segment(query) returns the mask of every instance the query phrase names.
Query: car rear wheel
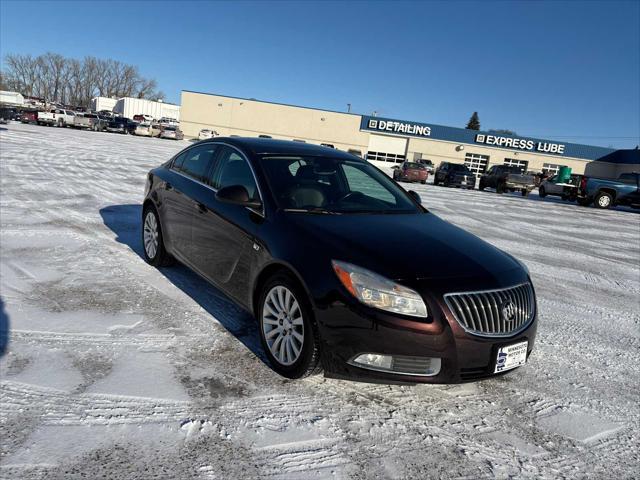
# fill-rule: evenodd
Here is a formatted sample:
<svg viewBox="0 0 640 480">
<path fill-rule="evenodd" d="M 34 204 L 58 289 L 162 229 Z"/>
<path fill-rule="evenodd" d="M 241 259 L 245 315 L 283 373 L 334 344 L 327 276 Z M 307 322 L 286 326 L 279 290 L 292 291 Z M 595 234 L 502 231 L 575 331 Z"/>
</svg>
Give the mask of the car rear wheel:
<svg viewBox="0 0 640 480">
<path fill-rule="evenodd" d="M 540 186 L 539 189 L 539 197 L 543 198 L 546 197 L 547 194 L 544 186 Z"/>
<path fill-rule="evenodd" d="M 310 305 L 304 292 L 289 274 L 279 273 L 269 279 L 262 289 L 258 312 L 261 340 L 265 352 L 274 370 L 282 376 L 292 379 L 301 378 L 321 372 L 319 340 Z"/>
<path fill-rule="evenodd" d="M 158 216 L 154 207 L 147 207 L 143 214 L 143 221 L 142 238 L 145 262 L 157 267 L 170 265 L 173 261 L 172 257 L 167 253 L 164 246 L 162 232 Z"/>
<path fill-rule="evenodd" d="M 606 192 L 601 192 L 596 195 L 594 200 L 594 204 L 597 208 L 606 209 L 610 208 L 613 202 L 613 198 L 612 195 Z"/>
<path fill-rule="evenodd" d="M 591 202 L 590 201 L 588 198 L 580 197 L 576 199 L 578 200 L 577 201 L 578 205 L 586 207 L 590 205 Z"/>
</svg>

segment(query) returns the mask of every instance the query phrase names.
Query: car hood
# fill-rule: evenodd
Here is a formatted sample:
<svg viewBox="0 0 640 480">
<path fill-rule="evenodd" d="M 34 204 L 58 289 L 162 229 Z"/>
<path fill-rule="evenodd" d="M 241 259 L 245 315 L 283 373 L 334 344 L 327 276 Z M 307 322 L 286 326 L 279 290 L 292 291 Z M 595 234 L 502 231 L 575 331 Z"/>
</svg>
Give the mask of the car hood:
<svg viewBox="0 0 640 480">
<path fill-rule="evenodd" d="M 432 213 L 414 214 L 359 214 L 329 215 L 290 213 L 290 220 L 306 233 L 314 244 L 323 243 L 327 253 L 331 258 L 354 263 L 396 280 L 410 279 L 463 278 L 471 277 L 484 278 L 489 277 L 496 278 L 503 272 L 522 268 L 518 261 L 509 255 L 474 235 L 441 219 Z"/>
</svg>

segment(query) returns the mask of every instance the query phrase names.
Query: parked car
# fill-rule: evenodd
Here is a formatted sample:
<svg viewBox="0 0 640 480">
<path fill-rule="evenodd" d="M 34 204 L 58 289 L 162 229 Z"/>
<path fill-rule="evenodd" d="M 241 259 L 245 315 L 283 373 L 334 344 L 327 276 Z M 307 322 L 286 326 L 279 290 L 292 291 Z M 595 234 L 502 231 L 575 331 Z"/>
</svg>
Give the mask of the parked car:
<svg viewBox="0 0 640 480">
<path fill-rule="evenodd" d="M 56 124 L 56 118 L 54 110 L 50 110 L 48 111 L 41 111 L 37 112 L 37 124 L 44 126 L 52 126 Z"/>
<path fill-rule="evenodd" d="M 415 182 L 426 183 L 428 176 L 428 172 L 426 168 L 423 164 L 414 162 L 405 161 L 401 165 L 393 167 L 393 179 L 397 181 Z"/>
<path fill-rule="evenodd" d="M 132 134 L 135 130 L 137 126 L 137 123 L 125 117 L 113 117 L 106 127 L 107 132 L 126 134 Z"/>
<path fill-rule="evenodd" d="M 456 163 L 446 162 L 442 162 L 436 169 L 434 175 L 434 185 L 442 185 L 446 187 L 456 187 L 470 189 L 475 189 L 476 178 L 472 171 L 465 165 Z"/>
<path fill-rule="evenodd" d="M 558 183 L 558 175 L 555 175 L 542 181 L 539 187 L 539 196 L 543 198 L 548 195 L 559 196 L 564 200 L 574 201 L 577 199 L 580 182 L 583 176 L 578 174 L 572 174 L 568 183 Z"/>
<path fill-rule="evenodd" d="M 615 180 L 591 177 L 582 177 L 578 193 L 578 202 L 580 205 L 587 206 L 593 203 L 596 208 L 607 209 L 613 206 L 620 205 L 630 206 L 634 208 L 640 208 L 640 173 L 623 173 Z"/>
<path fill-rule="evenodd" d="M 523 196 L 527 196 L 535 187 L 535 179 L 533 175 L 529 175 L 525 173 L 522 167 L 505 165 L 494 165 L 480 177 L 479 184 L 479 188 L 481 191 L 488 187 L 495 188 L 497 193 L 501 194 L 507 191 L 520 191 Z"/>
<path fill-rule="evenodd" d="M 177 127 L 179 126 L 179 122 L 175 119 L 167 117 L 163 117 L 157 122 L 160 124 L 164 126 L 170 126 Z"/>
<path fill-rule="evenodd" d="M 83 114 L 77 114 L 74 121 L 74 127 L 81 129 L 89 129 L 95 131 L 104 131 L 109 123 L 109 120 L 94 113 L 85 113 Z"/>
<path fill-rule="evenodd" d="M 153 127 L 151 123 L 149 123 L 143 122 L 145 123 L 141 123 L 137 124 L 133 132 L 133 134 L 140 136 L 145 136 L 150 137 L 154 136 L 153 133 Z"/>
<path fill-rule="evenodd" d="M 209 139 L 219 135 L 216 131 L 208 129 L 201 129 L 198 135 L 198 139 L 201 140 Z"/>
<path fill-rule="evenodd" d="M 535 342 L 537 313 L 535 293 L 526 267 L 513 257 L 423 208 L 416 192 L 406 192 L 380 170 L 368 162 L 347 153 L 310 144 L 255 138 L 218 138 L 195 143 L 148 173 L 142 212 L 142 249 L 146 262 L 159 267 L 178 260 L 208 280 L 256 318 L 264 352 L 276 372 L 288 378 L 298 378 L 324 370 L 327 376 L 391 383 L 398 382 L 447 383 L 483 379 L 525 364 Z"/>
<path fill-rule="evenodd" d="M 54 114 L 56 122 L 56 126 L 61 127 L 73 126 L 75 121 L 76 114 L 73 110 L 67 109 L 63 109 L 59 108 L 54 110 Z"/>
<path fill-rule="evenodd" d="M 19 121 L 22 123 L 28 124 L 33 123 L 38 123 L 38 113 L 40 113 L 36 110 L 24 110 L 20 113 L 19 117 Z"/>
<path fill-rule="evenodd" d="M 0 119 L 5 121 L 14 120 L 18 118 L 19 114 L 16 108 L 8 107 L 0 107 Z"/>
<path fill-rule="evenodd" d="M 151 123 L 155 120 L 152 116 L 144 114 L 133 115 L 133 121 L 140 123 Z"/>
<path fill-rule="evenodd" d="M 435 166 L 433 162 L 431 160 L 427 159 L 422 159 L 418 160 L 418 163 L 425 165 L 426 169 L 429 174 L 433 174 L 435 171 Z"/>
<path fill-rule="evenodd" d="M 162 138 L 167 139 L 180 140 L 184 139 L 183 133 L 178 127 L 170 126 L 164 126 L 161 131 L 159 136 Z"/>
</svg>

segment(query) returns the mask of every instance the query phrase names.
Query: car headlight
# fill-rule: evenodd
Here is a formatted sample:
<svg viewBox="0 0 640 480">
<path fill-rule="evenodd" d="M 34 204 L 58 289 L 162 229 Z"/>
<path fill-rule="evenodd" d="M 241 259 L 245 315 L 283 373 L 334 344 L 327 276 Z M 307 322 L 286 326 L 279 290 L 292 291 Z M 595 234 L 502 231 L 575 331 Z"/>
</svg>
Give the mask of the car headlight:
<svg viewBox="0 0 640 480">
<path fill-rule="evenodd" d="M 382 276 L 368 270 L 349 263 L 333 260 L 332 264 L 335 272 L 343 286 L 358 300 L 368 306 L 379 309 L 410 316 L 423 317 L 428 317 L 428 310 L 421 296 L 413 290 L 398 284 Z"/>
</svg>

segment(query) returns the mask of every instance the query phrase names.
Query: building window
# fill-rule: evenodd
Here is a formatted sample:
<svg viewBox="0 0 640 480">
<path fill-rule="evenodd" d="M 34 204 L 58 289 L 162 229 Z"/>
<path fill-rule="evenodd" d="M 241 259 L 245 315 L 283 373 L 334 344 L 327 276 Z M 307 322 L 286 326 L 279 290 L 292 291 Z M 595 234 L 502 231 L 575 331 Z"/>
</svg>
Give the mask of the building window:
<svg viewBox="0 0 640 480">
<path fill-rule="evenodd" d="M 465 165 L 478 177 L 486 171 L 489 161 L 490 157 L 486 155 L 483 155 L 471 153 L 465 153 Z"/>
<path fill-rule="evenodd" d="M 545 163 L 543 165 L 542 171 L 546 173 L 550 176 L 556 175 L 559 171 L 560 168 L 564 166 L 564 165 Z"/>
<path fill-rule="evenodd" d="M 526 172 L 528 167 L 528 161 L 524 160 L 508 158 L 504 158 L 504 165 L 507 166 L 512 166 L 521 167 L 523 172 Z"/>
<path fill-rule="evenodd" d="M 377 161 L 395 163 L 401 163 L 406 160 L 406 156 L 401 154 L 395 154 L 380 152 L 368 151 L 366 159 L 370 161 Z"/>
</svg>

